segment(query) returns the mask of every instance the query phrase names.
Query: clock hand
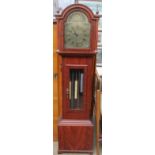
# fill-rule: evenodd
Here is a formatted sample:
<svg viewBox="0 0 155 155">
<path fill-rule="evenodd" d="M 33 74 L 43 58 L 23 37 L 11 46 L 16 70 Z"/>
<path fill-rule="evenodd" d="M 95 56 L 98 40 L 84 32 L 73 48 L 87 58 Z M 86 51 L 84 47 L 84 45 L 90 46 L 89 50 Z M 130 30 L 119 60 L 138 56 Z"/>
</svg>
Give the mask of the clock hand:
<svg viewBox="0 0 155 155">
<path fill-rule="evenodd" d="M 78 35 L 75 31 L 74 35 L 75 34 L 77 38 L 78 36 Z"/>
<path fill-rule="evenodd" d="M 76 33 L 73 27 L 71 28 L 72 30 L 72 32 L 75 36 L 76 34 Z"/>
<path fill-rule="evenodd" d="M 77 38 L 78 36 L 78 35 L 74 29 L 72 27 L 72 32 Z"/>
<path fill-rule="evenodd" d="M 77 38 L 78 34 L 74 31 L 73 32 L 73 33 Z"/>
</svg>

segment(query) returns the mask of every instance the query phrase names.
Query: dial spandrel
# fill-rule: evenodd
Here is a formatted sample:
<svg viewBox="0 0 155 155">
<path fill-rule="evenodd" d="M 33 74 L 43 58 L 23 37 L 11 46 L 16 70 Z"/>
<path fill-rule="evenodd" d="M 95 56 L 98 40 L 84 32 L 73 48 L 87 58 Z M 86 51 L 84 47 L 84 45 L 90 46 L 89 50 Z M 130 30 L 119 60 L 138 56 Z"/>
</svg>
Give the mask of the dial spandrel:
<svg viewBox="0 0 155 155">
<path fill-rule="evenodd" d="M 89 48 L 90 44 L 90 24 L 87 17 L 83 12 L 77 11 L 72 13 L 71 13 L 68 17 L 66 22 L 64 26 L 65 26 L 64 41 L 65 48 Z"/>
</svg>

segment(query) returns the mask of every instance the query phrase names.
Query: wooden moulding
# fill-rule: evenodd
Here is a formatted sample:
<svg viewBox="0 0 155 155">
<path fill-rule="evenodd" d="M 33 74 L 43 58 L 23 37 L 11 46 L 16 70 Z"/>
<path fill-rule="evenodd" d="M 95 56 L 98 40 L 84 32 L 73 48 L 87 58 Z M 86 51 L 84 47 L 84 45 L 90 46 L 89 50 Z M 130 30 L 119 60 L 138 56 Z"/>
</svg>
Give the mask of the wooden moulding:
<svg viewBox="0 0 155 155">
<path fill-rule="evenodd" d="M 58 150 L 58 154 L 67 153 L 90 153 L 88 154 L 93 155 L 93 151 L 86 151 L 76 150 L 78 151 L 72 150 Z"/>
<path fill-rule="evenodd" d="M 77 51 L 71 51 L 65 52 L 67 51 L 63 52 L 65 51 L 60 51 L 58 48 L 56 51 L 59 55 L 66 56 L 93 56 L 97 54 L 97 51 L 90 52 L 88 51 L 89 52 Z"/>
</svg>

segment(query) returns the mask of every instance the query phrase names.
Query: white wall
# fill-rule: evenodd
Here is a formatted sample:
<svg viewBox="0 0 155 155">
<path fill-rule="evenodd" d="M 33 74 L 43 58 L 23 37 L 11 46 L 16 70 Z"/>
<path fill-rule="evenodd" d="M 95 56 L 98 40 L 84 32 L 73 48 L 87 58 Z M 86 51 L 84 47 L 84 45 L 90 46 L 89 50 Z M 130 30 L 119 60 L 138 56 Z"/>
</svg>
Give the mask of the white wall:
<svg viewBox="0 0 155 155">
<path fill-rule="evenodd" d="M 27 0 L 23 1 L 19 0 L 8 0 L 4 1 L 0 1 L 0 155 L 52 155 L 52 114 L 52 34 L 51 32 L 53 20 L 52 10 L 53 2 L 46 0 L 42 1 L 34 0 Z"/>
<path fill-rule="evenodd" d="M 103 57 L 103 146 L 103 155 L 155 155 L 155 8 L 154 10 L 155 1 L 151 0 L 112 0 L 110 1 L 103 1 L 103 48 L 104 52 Z"/>
</svg>

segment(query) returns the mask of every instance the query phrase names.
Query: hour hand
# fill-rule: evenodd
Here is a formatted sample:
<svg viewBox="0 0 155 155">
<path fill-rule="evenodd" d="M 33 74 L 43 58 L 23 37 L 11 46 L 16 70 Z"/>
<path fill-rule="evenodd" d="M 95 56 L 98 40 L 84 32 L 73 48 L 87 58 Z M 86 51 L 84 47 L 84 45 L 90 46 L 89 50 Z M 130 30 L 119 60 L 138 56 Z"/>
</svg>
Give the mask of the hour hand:
<svg viewBox="0 0 155 155">
<path fill-rule="evenodd" d="M 72 32 L 77 38 L 78 35 L 74 29 L 72 27 Z"/>
<path fill-rule="evenodd" d="M 78 36 L 78 35 L 75 31 L 74 33 L 77 38 Z"/>
</svg>

